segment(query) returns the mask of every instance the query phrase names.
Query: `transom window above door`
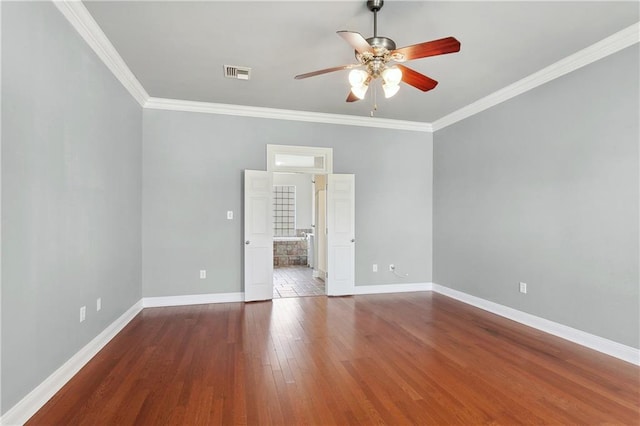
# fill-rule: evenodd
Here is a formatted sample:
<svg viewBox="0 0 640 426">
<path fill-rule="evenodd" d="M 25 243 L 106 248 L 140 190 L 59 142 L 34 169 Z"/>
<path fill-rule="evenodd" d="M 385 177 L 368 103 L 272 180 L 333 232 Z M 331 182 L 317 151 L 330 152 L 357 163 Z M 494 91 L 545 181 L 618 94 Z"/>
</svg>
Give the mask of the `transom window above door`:
<svg viewBox="0 0 640 426">
<path fill-rule="evenodd" d="M 267 170 L 274 172 L 292 172 L 322 174 L 329 174 L 333 172 L 332 163 L 333 148 L 310 147 L 300 146 L 274 145 L 267 144 Z"/>
</svg>

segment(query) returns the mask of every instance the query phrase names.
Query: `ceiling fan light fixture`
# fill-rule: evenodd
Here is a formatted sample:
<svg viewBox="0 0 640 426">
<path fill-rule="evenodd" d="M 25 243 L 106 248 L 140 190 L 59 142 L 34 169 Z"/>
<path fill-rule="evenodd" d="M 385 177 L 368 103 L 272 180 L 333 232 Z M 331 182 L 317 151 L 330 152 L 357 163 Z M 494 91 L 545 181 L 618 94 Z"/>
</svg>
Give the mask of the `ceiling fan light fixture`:
<svg viewBox="0 0 640 426">
<path fill-rule="evenodd" d="M 365 71 L 356 69 L 353 69 L 349 74 L 349 82 L 352 87 L 359 87 L 364 85 L 367 79 L 368 75 Z"/>
<path fill-rule="evenodd" d="M 356 86 L 352 86 L 351 89 L 352 94 L 361 100 L 364 99 L 365 96 L 369 86 L 368 84 L 362 84 L 364 85 Z"/>
<path fill-rule="evenodd" d="M 345 101 L 351 103 L 364 98 L 371 81 L 381 78 L 385 97 L 389 98 L 398 93 L 400 81 L 423 92 L 434 89 L 439 83 L 433 79 L 399 63 L 424 58 L 459 52 L 461 47 L 460 42 L 453 37 L 447 37 L 398 48 L 393 40 L 387 37 L 378 36 L 377 27 L 377 14 L 384 4 L 384 0 L 367 0 L 367 7 L 374 15 L 373 36 L 365 39 L 359 32 L 343 30 L 336 32 L 341 37 L 354 49 L 357 63 L 328 68 L 294 76 L 297 80 L 343 70 L 351 70 L 348 77 L 351 89 Z"/>
<path fill-rule="evenodd" d="M 387 85 L 393 85 L 397 86 L 402 79 L 402 72 L 399 68 L 395 67 L 390 67 L 385 69 L 382 73 L 382 77 L 384 81 Z"/>
<path fill-rule="evenodd" d="M 383 89 L 385 97 L 386 98 L 390 98 L 396 94 L 399 90 L 400 86 L 397 84 L 392 84 L 386 83 L 384 84 L 383 85 Z"/>
<path fill-rule="evenodd" d="M 349 82 L 351 86 L 351 92 L 360 100 L 364 98 L 368 89 L 369 84 L 371 80 L 371 76 L 367 72 L 363 70 L 353 69 L 349 74 Z"/>
</svg>

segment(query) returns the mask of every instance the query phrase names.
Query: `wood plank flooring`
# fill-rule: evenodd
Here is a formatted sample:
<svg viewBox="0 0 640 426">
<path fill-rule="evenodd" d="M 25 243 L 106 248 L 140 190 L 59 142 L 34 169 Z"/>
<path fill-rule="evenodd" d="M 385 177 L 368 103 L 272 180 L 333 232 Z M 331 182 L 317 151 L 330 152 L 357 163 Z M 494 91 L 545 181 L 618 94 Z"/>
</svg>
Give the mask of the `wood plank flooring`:
<svg viewBox="0 0 640 426">
<path fill-rule="evenodd" d="M 639 367 L 568 342 L 434 293 L 427 292 L 330 298 L 324 297 L 288 298 L 249 304 L 236 303 L 145 309 L 29 421 L 28 425 L 248 425 L 413 424 L 640 424 Z"/>
</svg>

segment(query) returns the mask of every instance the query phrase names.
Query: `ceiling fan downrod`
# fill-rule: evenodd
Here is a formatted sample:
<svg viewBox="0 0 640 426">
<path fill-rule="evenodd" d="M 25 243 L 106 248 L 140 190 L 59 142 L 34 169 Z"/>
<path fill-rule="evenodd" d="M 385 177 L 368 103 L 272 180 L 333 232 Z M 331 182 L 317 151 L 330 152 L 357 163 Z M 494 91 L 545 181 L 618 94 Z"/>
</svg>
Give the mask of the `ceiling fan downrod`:
<svg viewBox="0 0 640 426">
<path fill-rule="evenodd" d="M 383 7 L 384 1 L 385 0 L 368 0 L 367 2 L 367 6 L 369 10 L 373 12 L 374 16 L 374 38 L 377 37 L 377 12 Z"/>
<path fill-rule="evenodd" d="M 367 0 L 366 4 L 368 8 L 374 15 L 374 21 L 373 36 L 366 39 L 366 40 L 372 47 L 376 48 L 383 48 L 388 51 L 392 51 L 396 49 L 396 46 L 394 41 L 387 37 L 378 37 L 377 26 L 377 14 L 384 5 L 384 0 Z"/>
</svg>

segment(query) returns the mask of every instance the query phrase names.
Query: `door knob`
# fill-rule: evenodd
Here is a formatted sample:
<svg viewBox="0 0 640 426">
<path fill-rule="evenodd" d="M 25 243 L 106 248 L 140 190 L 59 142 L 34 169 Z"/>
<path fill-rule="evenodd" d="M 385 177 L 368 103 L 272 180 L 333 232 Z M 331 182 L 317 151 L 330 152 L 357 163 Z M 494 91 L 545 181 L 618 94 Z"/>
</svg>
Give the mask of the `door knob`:
<svg viewBox="0 0 640 426">
<path fill-rule="evenodd" d="M 355 241 L 355 239 L 351 239 L 351 242 L 354 243 Z"/>
<path fill-rule="evenodd" d="M 250 241 L 248 240 L 244 242 L 246 243 L 244 244 L 249 245 L 250 243 Z"/>
</svg>

